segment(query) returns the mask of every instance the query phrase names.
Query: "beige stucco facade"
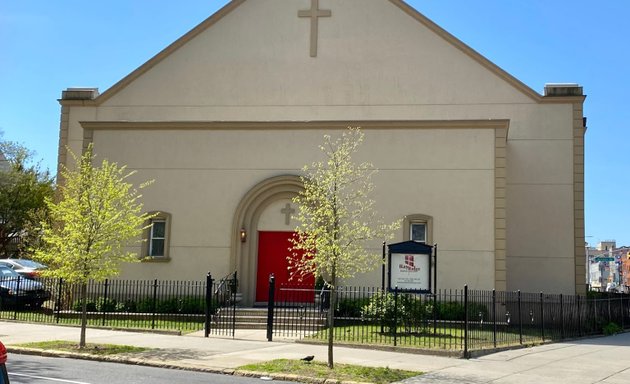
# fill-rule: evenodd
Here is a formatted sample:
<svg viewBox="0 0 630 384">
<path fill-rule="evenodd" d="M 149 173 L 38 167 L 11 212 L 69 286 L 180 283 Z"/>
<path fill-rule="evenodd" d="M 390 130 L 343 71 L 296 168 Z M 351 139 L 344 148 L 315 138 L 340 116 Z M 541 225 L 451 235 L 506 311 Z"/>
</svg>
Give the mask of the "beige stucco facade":
<svg viewBox="0 0 630 384">
<path fill-rule="evenodd" d="M 311 34 L 311 20 L 297 14 L 311 7 L 311 0 L 235 0 L 101 95 L 91 90 L 64 90 L 60 139 L 60 162 L 66 163 L 65 146 L 78 153 L 91 141 L 97 154 L 138 170 L 139 179 L 155 179 L 155 184 L 144 193 L 145 209 L 170 213 L 169 259 L 124 266 L 122 277 L 200 279 L 208 270 L 217 277 L 238 270 L 245 300 L 251 303 L 256 282 L 256 231 L 291 230 L 296 226 L 280 211 L 300 189 L 301 168 L 320 157 L 317 146 L 325 133 L 338 134 L 348 126 L 361 126 L 366 136 L 357 161 L 370 160 L 380 171 L 375 178 L 377 210 L 389 221 L 420 215 L 431 217 L 431 242 L 439 244 L 438 286 L 444 288 L 514 289 L 568 293 L 584 290 L 583 159 L 582 89 L 570 86 L 550 87 L 547 96 L 538 95 L 399 0 L 320 0 L 319 8 L 331 11 L 329 16 L 319 18 L 317 36 Z M 380 285 L 380 270 L 356 280 Z M 408 238 L 401 228 L 394 241 Z M 245 243 L 239 239 L 243 228 L 248 233 Z M 318 46 L 313 56 L 313 39 Z"/>
</svg>

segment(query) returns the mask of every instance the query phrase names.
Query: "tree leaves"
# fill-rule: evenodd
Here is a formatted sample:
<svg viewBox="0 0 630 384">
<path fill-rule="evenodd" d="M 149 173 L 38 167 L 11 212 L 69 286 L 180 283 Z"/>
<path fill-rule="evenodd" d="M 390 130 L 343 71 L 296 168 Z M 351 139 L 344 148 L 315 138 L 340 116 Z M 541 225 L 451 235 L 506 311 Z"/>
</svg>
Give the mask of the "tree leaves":
<svg viewBox="0 0 630 384">
<path fill-rule="evenodd" d="M 385 240 L 391 237 L 392 232 L 401 225 L 399 221 L 385 225 L 374 209 L 374 202 L 369 196 L 374 188 L 370 178 L 377 170 L 369 163 L 354 164 L 351 156 L 356 153 L 364 137 L 359 128 L 350 128 L 341 137 L 334 139 L 328 135 L 324 136 L 324 143 L 320 148 L 326 157 L 325 161 L 316 162 L 304 168 L 305 176 L 301 177 L 305 189 L 292 200 L 299 206 L 298 220 L 300 224 L 296 230 L 296 235 L 292 240 L 292 255 L 288 259 L 292 276 L 300 277 L 311 274 L 322 277 L 329 291 L 330 307 L 328 314 L 328 367 L 333 369 L 333 334 L 337 279 L 351 277 L 361 272 L 366 272 L 375 268 L 380 260 L 379 254 L 370 253 L 365 244 L 375 239 Z"/>
<path fill-rule="evenodd" d="M 385 224 L 374 208 L 375 202 L 369 197 L 374 188 L 371 178 L 377 171 L 372 164 L 367 162 L 356 164 L 352 161 L 352 156 L 358 151 L 364 136 L 359 128 L 349 128 L 342 136 L 335 139 L 328 135 L 324 135 L 324 143 L 320 147 L 326 159 L 304 167 L 305 176 L 301 177 L 305 190 L 292 200 L 299 206 L 298 220 L 301 224 L 296 230 L 297 234 L 293 242 L 293 256 L 288 259 L 293 276 L 301 276 L 313 273 L 323 277 L 328 286 L 335 286 L 336 282 L 331 278 L 334 270 L 336 278 L 346 278 L 374 269 L 380 263 L 380 254 L 370 253 L 366 246 L 371 240 L 386 240 L 391 237 L 392 232 L 400 226 L 399 222 Z"/>
<path fill-rule="evenodd" d="M 49 198 L 46 203 L 50 212 L 52 223 L 42 222 L 44 246 L 36 252 L 36 258 L 51 267 L 46 271 L 47 275 L 63 278 L 70 282 L 85 283 L 90 280 L 102 280 L 119 274 L 120 263 L 139 261 L 137 254 L 127 251 L 126 246 L 139 242 L 143 227 L 152 216 L 142 212 L 141 194 L 129 181 L 135 172 L 130 172 L 123 166 L 104 160 L 96 167 L 92 165 L 95 159 L 91 144 L 84 155 L 79 158 L 72 154 L 77 163 L 76 170 L 72 171 L 63 166 L 61 173 L 62 183 L 59 188 L 60 201 L 56 202 Z M 143 183 L 139 188 L 145 187 L 148 183 Z"/>
</svg>

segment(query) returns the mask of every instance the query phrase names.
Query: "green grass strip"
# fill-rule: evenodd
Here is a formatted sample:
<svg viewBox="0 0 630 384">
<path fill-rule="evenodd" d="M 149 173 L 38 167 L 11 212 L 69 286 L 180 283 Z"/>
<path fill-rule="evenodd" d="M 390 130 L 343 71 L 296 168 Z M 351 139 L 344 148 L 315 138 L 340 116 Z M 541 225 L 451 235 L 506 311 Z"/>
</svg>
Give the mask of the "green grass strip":
<svg viewBox="0 0 630 384">
<path fill-rule="evenodd" d="M 378 367 L 368 367 L 346 364 L 335 364 L 332 370 L 328 368 L 326 363 L 318 362 L 307 362 L 299 360 L 278 359 L 266 362 L 241 366 L 237 369 L 248 371 L 263 372 L 267 374 L 287 374 L 319 379 L 330 379 L 344 381 L 366 382 L 378 384 L 385 384 L 395 382 L 423 374 L 418 372 Z"/>
<path fill-rule="evenodd" d="M 104 344 L 86 343 L 85 348 L 79 348 L 78 343 L 69 341 L 56 340 L 52 341 L 37 342 L 18 344 L 15 346 L 37 349 L 80 353 L 92 355 L 110 355 L 126 353 L 137 353 L 149 350 L 146 348 L 124 345 Z"/>
</svg>

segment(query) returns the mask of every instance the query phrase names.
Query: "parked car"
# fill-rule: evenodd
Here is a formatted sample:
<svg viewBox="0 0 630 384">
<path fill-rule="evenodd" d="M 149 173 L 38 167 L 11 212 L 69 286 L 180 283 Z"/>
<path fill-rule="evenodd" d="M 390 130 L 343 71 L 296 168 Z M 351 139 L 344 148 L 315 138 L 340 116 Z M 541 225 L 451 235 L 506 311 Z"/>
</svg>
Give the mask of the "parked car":
<svg viewBox="0 0 630 384">
<path fill-rule="evenodd" d="M 40 282 L 20 276 L 19 274 L 12 269 L 4 265 L 0 265 L 0 309 L 6 305 L 28 305 L 32 307 L 38 308 L 42 306 L 44 302 L 50 299 L 51 295 L 50 291 L 46 290 L 44 285 Z"/>
<path fill-rule="evenodd" d="M 5 364 L 7 360 L 7 351 L 4 345 L 0 341 L 0 384 L 9 384 L 9 380 L 8 375 Z"/>
<path fill-rule="evenodd" d="M 24 277 L 31 278 L 31 279 L 39 277 L 40 271 L 47 268 L 47 266 L 32 260 L 24 259 L 0 259 L 0 265 L 4 265 L 12 269 Z"/>
</svg>

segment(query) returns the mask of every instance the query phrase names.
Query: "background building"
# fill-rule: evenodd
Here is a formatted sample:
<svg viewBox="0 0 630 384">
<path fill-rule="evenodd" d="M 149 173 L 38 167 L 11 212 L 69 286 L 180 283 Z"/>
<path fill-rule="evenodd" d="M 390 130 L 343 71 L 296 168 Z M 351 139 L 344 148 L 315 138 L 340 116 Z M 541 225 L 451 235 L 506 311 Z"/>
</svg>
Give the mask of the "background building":
<svg viewBox="0 0 630 384">
<path fill-rule="evenodd" d="M 598 291 L 609 291 L 628 292 L 630 287 L 630 247 L 624 246 L 617 248 L 615 240 L 606 240 L 601 242 L 595 247 L 587 247 L 587 254 L 590 268 L 590 289 Z"/>
</svg>

